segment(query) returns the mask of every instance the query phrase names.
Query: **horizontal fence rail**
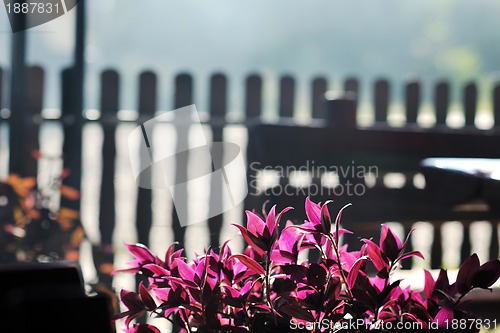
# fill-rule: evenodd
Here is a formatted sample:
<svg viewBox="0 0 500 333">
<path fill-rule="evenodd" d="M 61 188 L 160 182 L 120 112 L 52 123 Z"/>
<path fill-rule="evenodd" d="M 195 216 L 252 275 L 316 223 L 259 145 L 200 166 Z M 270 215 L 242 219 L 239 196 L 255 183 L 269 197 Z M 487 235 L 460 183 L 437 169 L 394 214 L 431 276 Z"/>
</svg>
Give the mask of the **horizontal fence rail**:
<svg viewBox="0 0 500 333">
<path fill-rule="evenodd" d="M 100 279 L 110 286 L 112 280 L 107 273 L 101 271 L 102 263 L 113 263 L 113 235 L 116 223 L 116 135 L 118 126 L 124 122 L 119 120 L 120 96 L 126 92 L 120 87 L 121 77 L 116 70 L 105 70 L 100 77 L 100 100 L 99 105 L 100 117 L 97 121 L 103 130 L 101 184 L 99 198 L 99 225 L 100 239 L 94 250 L 94 260 Z M 32 151 L 39 149 L 39 127 L 45 121 L 42 117 L 45 89 L 45 71 L 39 67 L 28 67 L 26 79 L 26 105 L 23 110 L 11 110 L 11 117 L 0 118 L 0 122 L 8 122 L 11 132 L 24 133 L 20 141 L 9 141 L 10 172 L 28 176 L 37 176 L 37 162 L 32 156 Z M 244 82 L 243 110 L 245 116 L 236 121 L 230 121 L 227 116 L 231 111 L 228 103 L 229 78 L 220 73 L 210 76 L 208 95 L 208 117 L 202 121 L 209 125 L 213 142 L 223 141 L 224 132 L 228 125 L 237 124 L 251 127 L 264 115 L 264 78 L 256 74 L 249 75 Z M 294 119 L 299 112 L 306 112 L 314 124 L 327 125 L 329 121 L 341 125 L 359 127 L 357 123 L 358 101 L 354 103 L 353 113 L 331 115 L 324 97 L 329 88 L 329 81 L 323 77 L 312 78 L 308 89 L 309 101 L 306 110 L 297 110 L 297 81 L 293 76 L 287 75 L 279 78 L 276 109 L 280 118 L 290 125 L 295 125 Z M 451 84 L 445 81 L 438 81 L 433 88 L 433 106 L 435 118 L 434 128 L 447 128 L 452 133 L 477 133 L 481 135 L 498 134 L 500 126 L 500 82 L 494 85 L 491 94 L 491 101 L 494 124 L 491 129 L 481 130 L 476 127 L 475 120 L 478 113 L 478 89 L 475 83 L 467 83 L 462 89 L 462 107 L 465 123 L 463 128 L 448 128 L 447 119 L 451 103 Z M 64 138 L 62 152 L 64 167 L 71 170 L 70 176 L 65 180 L 66 184 L 80 189 L 82 161 L 82 131 L 88 122 L 72 100 L 76 83 L 74 70 L 70 68 L 62 72 L 62 85 L 61 116 L 58 120 L 63 126 Z M 363 88 L 371 96 L 370 103 L 374 112 L 374 124 L 366 128 L 363 135 L 377 137 L 377 131 L 389 133 L 388 117 L 393 97 L 391 84 L 388 80 L 380 79 L 375 81 L 370 89 Z M 138 77 L 137 119 L 133 120 L 137 126 L 153 118 L 158 110 L 158 101 L 163 98 L 164 93 L 158 91 L 160 76 L 148 70 Z M 406 120 L 405 125 L 399 128 L 399 132 L 421 132 L 418 120 L 422 101 L 422 85 L 416 80 L 405 82 L 403 100 Z M 148 245 L 153 221 L 152 203 L 153 197 L 151 190 L 139 188 L 137 192 L 135 226 L 138 241 Z M 168 93 L 173 96 L 172 110 L 195 103 L 193 94 L 195 83 L 191 74 L 181 73 L 175 77 L 173 91 Z M 222 216 L 214 216 L 209 222 L 210 245 L 217 248 L 222 225 Z M 342 82 L 345 96 L 359 96 L 362 87 L 360 81 L 352 77 Z M 171 217 L 174 239 L 183 244 L 186 229 L 180 226 L 177 212 L 173 208 Z M 180 158 L 176 160 L 174 177 L 178 182 L 187 179 L 187 161 Z M 6 71 L 0 68 L 0 106 L 7 106 Z M 211 187 L 211 204 L 216 205 L 214 199 L 222 195 L 220 187 L 213 183 Z M 248 163 L 262 152 L 254 151 L 260 147 L 251 145 L 247 147 Z M 260 199 L 250 196 L 245 204 L 247 208 L 259 209 Z M 187 133 L 179 132 L 177 136 L 177 145 L 186 145 Z M 177 192 L 178 200 L 189 200 L 187 193 Z M 23 117 L 17 122 L 12 114 L 22 112 Z M 79 203 L 63 203 L 79 209 Z M 249 170 L 247 176 L 249 180 L 256 175 Z M 435 239 L 439 239 L 441 235 L 437 226 Z M 498 256 L 498 238 L 494 244 Z M 315 136 L 313 131 L 307 135 Z M 464 236 L 468 239 L 468 230 Z M 308 140 L 314 143 L 313 137 Z"/>
</svg>

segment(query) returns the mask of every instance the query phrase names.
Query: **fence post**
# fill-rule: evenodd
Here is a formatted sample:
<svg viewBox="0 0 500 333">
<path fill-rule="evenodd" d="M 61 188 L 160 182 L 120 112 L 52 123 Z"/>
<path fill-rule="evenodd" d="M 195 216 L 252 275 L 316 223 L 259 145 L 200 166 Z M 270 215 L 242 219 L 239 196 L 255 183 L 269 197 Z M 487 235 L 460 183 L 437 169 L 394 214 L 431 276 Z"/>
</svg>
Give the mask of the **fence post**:
<svg viewBox="0 0 500 333">
<path fill-rule="evenodd" d="M 16 22 L 12 25 L 16 27 L 17 32 L 12 35 L 11 44 L 11 62 L 10 85 L 10 107 L 11 113 L 9 121 L 9 144 L 11 148 L 15 144 L 16 149 L 10 149 L 9 164 L 9 172 L 19 174 L 24 176 L 24 171 L 26 132 L 24 114 L 26 106 L 26 76 L 27 72 L 25 63 L 26 53 L 26 31 L 24 31 L 26 24 L 26 15 L 14 15 L 13 18 Z"/>
<path fill-rule="evenodd" d="M 357 102 L 361 93 L 359 89 L 359 84 L 358 79 L 357 79 L 354 77 L 348 77 L 344 82 L 344 92 L 348 93 L 350 92 L 354 93 L 354 98 L 355 98 Z"/>
<path fill-rule="evenodd" d="M 43 104 L 44 72 L 40 67 L 32 67 L 28 68 L 24 68 L 23 73 L 20 78 L 12 78 L 11 85 L 12 92 L 11 101 L 11 107 L 9 149 L 9 172 L 18 174 L 22 176 L 36 177 L 37 173 L 37 162 L 33 156 L 33 151 L 39 149 L 38 138 L 38 129 L 41 118 L 41 112 Z M 24 86 L 20 86 L 20 81 Z"/>
<path fill-rule="evenodd" d="M 437 83 L 435 87 L 434 98 L 435 115 L 436 119 L 436 125 L 446 125 L 446 121 L 449 105 L 450 96 L 449 91 L 449 85 L 446 81 L 442 80 Z"/>
<path fill-rule="evenodd" d="M 24 159 L 23 172 L 25 176 L 36 177 L 37 175 L 37 161 L 33 155 L 33 153 L 39 149 L 39 126 L 42 120 L 41 115 L 43 104 L 44 82 L 44 72 L 42 68 L 38 67 L 31 67 L 27 69 L 26 82 L 26 107 L 24 116 L 25 136 L 25 145 L 23 153 L 24 155 Z M 11 148 L 18 149 L 15 142 L 11 143 Z"/>
<path fill-rule="evenodd" d="M 493 90 L 493 107 L 494 123 L 494 127 L 496 128 L 500 128 L 500 82 L 496 82 L 496 83 Z"/>
<path fill-rule="evenodd" d="M 325 105 L 324 101 L 324 97 L 327 90 L 327 83 L 326 79 L 322 77 L 319 77 L 312 80 L 311 95 L 311 107 L 312 113 L 311 115 L 313 119 L 320 119 L 324 118 L 325 111 L 324 109 Z"/>
<path fill-rule="evenodd" d="M 262 110 L 262 79 L 258 74 L 253 74 L 248 76 L 245 82 L 245 121 L 247 128 L 253 121 L 261 116 Z M 251 188 L 244 202 L 244 210 L 250 210 L 257 207 L 256 206 L 259 201 L 258 195 L 252 195 Z M 247 167 L 247 176 L 246 174 L 247 184 L 250 189 L 250 185 L 257 177 L 256 171 L 249 167 Z M 255 152 L 252 150 L 255 148 L 247 145 L 246 150 L 246 154 L 247 166 L 254 160 Z M 246 217 L 243 213 L 243 221 L 245 221 Z"/>
<path fill-rule="evenodd" d="M 178 75 L 175 79 L 175 93 L 174 108 L 177 109 L 193 104 L 193 86 L 192 77 L 188 74 L 184 73 Z M 188 179 L 187 168 L 189 160 L 188 154 L 179 154 L 176 156 L 175 167 L 175 184 L 180 184 Z M 177 211 L 178 207 L 174 206 L 172 210 L 172 226 L 174 234 L 174 240 L 178 242 L 180 247 L 184 249 L 186 227 L 181 226 Z M 188 147 L 188 127 L 184 128 L 179 127 L 176 128 L 177 140 L 177 147 L 176 151 L 181 151 L 184 147 Z M 174 192 L 175 199 L 174 202 L 187 202 L 188 198 L 188 193 L 180 188 Z M 181 212 L 180 215 L 186 216 L 188 212 Z M 183 205 L 181 209 L 187 209 L 187 205 Z"/>
<path fill-rule="evenodd" d="M 499 228 L 498 226 L 499 220 L 495 220 L 491 221 L 492 229 L 491 241 L 490 246 L 490 259 L 494 259 L 498 258 L 499 254 L 499 247 L 500 247 L 499 243 L 498 232 Z M 494 124 L 494 128 L 496 129 L 500 128 L 500 82 L 496 82 L 496 83 L 493 89 L 493 106 Z"/>
<path fill-rule="evenodd" d="M 62 111 L 61 121 L 63 125 L 64 136 L 63 147 L 63 168 L 69 171 L 69 175 L 63 179 L 63 184 L 80 191 L 81 187 L 82 155 L 82 129 L 83 125 L 82 110 L 78 105 L 75 105 L 74 94 L 75 96 L 75 71 L 73 67 L 62 70 L 61 85 L 62 96 L 61 107 Z M 61 196 L 61 206 L 80 211 L 80 199 L 74 200 L 70 200 Z"/>
<path fill-rule="evenodd" d="M 442 260 L 442 240 L 441 225 L 439 224 L 434 224 L 433 229 L 433 240 L 431 246 L 431 269 L 436 269 L 441 268 Z"/>
<path fill-rule="evenodd" d="M 152 72 L 142 72 L 139 78 L 139 99 L 138 112 L 139 114 L 138 123 L 142 124 L 153 118 L 157 108 L 157 76 Z M 136 225 L 138 240 L 139 243 L 149 246 L 150 240 L 150 234 L 152 223 L 152 190 L 140 187 L 138 187 L 136 213 Z M 141 159 L 139 163 L 148 163 Z M 143 166 L 141 166 L 140 170 L 144 170 Z M 152 174 L 145 173 L 149 176 Z"/>
<path fill-rule="evenodd" d="M 3 106 L 4 98 L 4 72 L 3 68 L 0 67 L 0 111 L 1 111 L 4 105 Z M 1 121 L 1 115 L 0 117 L 0 123 Z"/>
<path fill-rule="evenodd" d="M 420 104 L 420 86 L 419 82 L 415 79 L 410 79 L 406 86 L 405 93 L 406 115 L 406 124 L 417 124 L 418 113 Z"/>
<path fill-rule="evenodd" d="M 287 117 L 291 118 L 294 114 L 295 90 L 295 81 L 293 77 L 286 75 L 288 76 L 283 76 L 280 80 L 279 105 L 279 117 Z"/>
<path fill-rule="evenodd" d="M 464 88 L 463 94 L 464 112 L 465 121 L 465 125 L 473 127 L 475 126 L 475 119 L 477 104 L 477 88 L 474 82 L 469 82 Z"/>
<path fill-rule="evenodd" d="M 98 256 L 94 256 L 94 260 L 99 277 L 99 281 L 111 289 L 112 278 L 107 271 L 100 269 L 105 264 L 112 264 L 114 255 L 113 252 L 112 241 L 115 224 L 116 215 L 115 198 L 115 158 L 116 154 L 115 135 L 117 119 L 116 115 L 119 109 L 119 77 L 117 72 L 112 70 L 106 70 L 101 75 L 101 94 L 100 99 L 101 121 L 103 132 L 102 157 L 102 170 L 100 194 L 99 223 L 99 228 L 101 237 L 100 252 Z"/>
<path fill-rule="evenodd" d="M 390 86 L 388 81 L 384 79 L 380 79 L 375 82 L 374 91 L 374 104 L 375 118 L 375 122 L 383 123 L 387 123 L 387 118 L 390 99 Z"/>
<path fill-rule="evenodd" d="M 223 142 L 223 131 L 225 123 L 225 117 L 227 110 L 227 78 L 221 74 L 215 74 L 211 77 L 210 88 L 209 110 L 211 117 L 212 143 Z M 222 211 L 223 185 L 218 176 L 213 173 L 211 180 L 210 209 L 218 212 Z M 223 214 L 219 214 L 209 219 L 208 224 L 210 235 L 210 244 L 212 248 L 217 248 L 220 242 L 219 237 L 223 222 Z M 222 145 L 219 145 L 220 151 L 213 146 L 212 151 L 218 151 L 212 157 L 214 166 L 222 166 L 224 151 Z"/>
<path fill-rule="evenodd" d="M 355 97 L 353 93 L 347 93 L 340 95 L 338 95 L 333 92 L 327 92 L 326 95 L 326 121 L 329 125 L 334 126 L 340 129 L 351 130 L 356 128 L 356 108 L 355 106 L 356 102 Z"/>
</svg>

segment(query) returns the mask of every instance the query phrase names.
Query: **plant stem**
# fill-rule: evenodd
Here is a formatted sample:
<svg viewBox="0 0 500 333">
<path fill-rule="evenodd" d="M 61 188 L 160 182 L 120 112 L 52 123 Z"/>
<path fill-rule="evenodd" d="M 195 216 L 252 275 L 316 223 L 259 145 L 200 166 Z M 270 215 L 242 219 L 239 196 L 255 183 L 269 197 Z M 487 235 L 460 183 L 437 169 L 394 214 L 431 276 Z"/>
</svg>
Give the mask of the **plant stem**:
<svg viewBox="0 0 500 333">
<path fill-rule="evenodd" d="M 270 297 L 270 280 L 271 268 L 270 254 L 268 254 L 266 258 L 266 269 L 265 284 L 266 300 L 269 307 L 273 316 L 273 319 L 276 326 L 277 326 L 277 320 L 275 312 Z"/>
<path fill-rule="evenodd" d="M 343 270 L 339 252 L 338 247 L 333 238 L 331 234 L 326 235 L 330 241 L 331 242 L 337 257 L 337 263 L 342 281 L 346 288 L 346 290 L 350 298 L 353 299 L 353 295 L 347 283 L 347 279 Z"/>
</svg>

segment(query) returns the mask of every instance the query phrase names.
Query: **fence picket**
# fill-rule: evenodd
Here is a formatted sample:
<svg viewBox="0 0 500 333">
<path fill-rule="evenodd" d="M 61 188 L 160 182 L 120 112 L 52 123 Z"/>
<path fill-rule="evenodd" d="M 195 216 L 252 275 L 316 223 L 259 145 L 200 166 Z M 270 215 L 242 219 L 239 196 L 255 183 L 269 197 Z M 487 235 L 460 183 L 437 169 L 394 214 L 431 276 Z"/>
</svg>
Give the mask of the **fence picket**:
<svg viewBox="0 0 500 333">
<path fill-rule="evenodd" d="M 139 78 L 139 99 L 138 103 L 139 123 L 143 123 L 153 118 L 157 108 L 157 76 L 152 72 L 142 72 Z M 138 242 L 148 246 L 150 242 L 150 232 L 152 224 L 153 215 L 152 214 L 152 190 L 138 187 L 136 217 L 136 226 L 138 237 Z M 140 163 L 148 163 L 145 161 L 141 160 Z M 151 176 L 149 172 L 147 176 Z"/>
<path fill-rule="evenodd" d="M 62 71 L 61 76 L 61 89 L 62 93 L 61 108 L 61 121 L 63 125 L 64 136 L 63 147 L 63 168 L 70 171 L 68 176 L 63 179 L 63 184 L 78 190 L 81 189 L 82 153 L 82 128 L 83 124 L 82 111 L 75 103 L 74 95 L 75 93 L 74 78 L 74 68 L 67 68 Z M 71 200 L 61 197 L 61 206 L 80 211 L 80 199 L 75 200 Z"/>
<path fill-rule="evenodd" d="M 390 99 L 390 86 L 388 81 L 384 79 L 380 79 L 375 82 L 374 95 L 375 122 L 384 123 L 386 122 L 387 118 Z"/>
<path fill-rule="evenodd" d="M 440 81 L 435 85 L 434 102 L 436 121 L 435 125 L 446 125 L 446 121 L 449 105 L 450 96 L 449 93 L 449 84 L 445 81 Z"/>
<path fill-rule="evenodd" d="M 245 83 L 245 115 L 247 124 L 251 123 L 251 121 L 260 117 L 262 112 L 262 79 L 258 74 L 253 74 L 248 76 Z M 249 193 L 244 202 L 244 210 L 251 210 L 258 206 L 259 201 L 258 197 Z M 246 176 L 248 185 L 257 176 L 255 170 L 252 168 L 247 168 Z M 253 147 L 247 146 L 246 153 L 247 161 L 252 160 L 255 153 Z M 245 214 L 243 214 L 243 222 L 245 219 Z"/>
<path fill-rule="evenodd" d="M 17 97 L 11 101 L 11 116 L 9 120 L 10 125 L 9 136 L 9 150 L 10 154 L 9 163 L 9 171 L 24 176 L 36 176 L 37 172 L 37 163 L 32 154 L 34 150 L 38 150 L 38 127 L 41 117 L 40 113 L 43 101 L 43 89 L 44 71 L 39 67 L 25 68 L 25 72 L 21 81 L 23 85 L 22 90 L 19 81 L 15 86 L 13 84 L 11 89 L 21 89 L 18 93 L 22 94 L 22 98 Z"/>
<path fill-rule="evenodd" d="M 25 145 L 24 173 L 26 176 L 37 177 L 37 161 L 32 154 L 39 149 L 39 127 L 42 118 L 41 113 L 43 105 L 44 85 L 44 70 L 40 67 L 35 66 L 27 68 L 26 93 L 26 112 L 24 116 L 25 136 Z"/>
<path fill-rule="evenodd" d="M 212 143 L 223 142 L 223 132 L 225 124 L 225 117 L 227 110 L 227 78 L 221 74 L 215 74 L 211 77 L 210 88 L 209 110 L 211 117 Z M 211 180 L 210 209 L 216 212 L 222 211 L 223 185 L 218 177 L 214 173 Z M 208 224 L 210 235 L 210 245 L 216 249 L 219 245 L 219 237 L 223 222 L 223 214 L 218 214 L 209 219 Z M 216 167 L 223 165 L 223 156 L 224 152 L 221 146 L 215 146 L 212 150 L 213 165 Z"/>
<path fill-rule="evenodd" d="M 326 79 L 322 77 L 314 78 L 312 82 L 311 97 L 311 101 L 312 119 L 319 119 L 324 118 L 325 114 L 324 106 L 325 104 L 325 94 L 327 90 L 327 83 Z"/>
<path fill-rule="evenodd" d="M 497 259 L 499 256 L 499 236 L 498 238 L 499 230 L 499 226 L 498 228 L 499 221 L 494 219 L 491 223 L 492 229 L 489 252 L 489 258 L 492 259 Z"/>
<path fill-rule="evenodd" d="M 1 111 L 4 106 L 4 71 L 2 67 L 0 67 L 0 109 Z M 0 122 L 2 121 L 2 117 L 0 117 Z"/>
<path fill-rule="evenodd" d="M 109 264 L 113 262 L 113 254 L 112 239 L 116 221 L 115 192 L 115 183 L 114 185 L 115 173 L 116 141 L 115 136 L 117 120 L 116 116 L 119 109 L 119 76 L 117 72 L 113 70 L 106 70 L 101 75 L 101 92 L 100 99 L 101 121 L 103 132 L 102 157 L 102 170 L 100 194 L 99 223 L 99 227 L 101 239 L 99 257 L 94 259 L 100 282 L 111 288 L 112 279 L 108 272 L 102 270 L 103 264 Z"/>
<path fill-rule="evenodd" d="M 245 107 L 244 105 L 245 115 L 247 120 L 261 116 L 262 110 L 262 79 L 258 74 L 253 74 L 248 76 L 245 83 Z"/>
<path fill-rule="evenodd" d="M 418 81 L 412 78 L 406 85 L 405 94 L 406 118 L 406 124 L 417 124 L 418 113 L 420 104 L 420 85 Z"/>
<path fill-rule="evenodd" d="M 463 97 L 464 109 L 465 125 L 471 127 L 475 126 L 475 119 L 477 103 L 477 88 L 474 83 L 470 82 L 464 88 L 464 93 Z"/>
<path fill-rule="evenodd" d="M 500 128 L 500 82 L 497 82 L 494 87 L 493 90 L 492 103 L 493 101 L 493 108 L 494 124 L 495 128 Z"/>
<path fill-rule="evenodd" d="M 193 104 L 193 86 L 192 77 L 188 74 L 183 73 L 178 75 L 175 79 L 175 92 L 174 103 L 175 109 L 181 108 Z M 178 242 L 180 247 L 184 247 L 186 228 L 180 225 L 179 215 L 187 216 L 187 212 L 182 212 L 178 213 L 177 209 L 187 209 L 187 205 L 183 205 L 180 207 L 173 207 L 172 214 L 172 226 L 174 234 L 174 239 Z M 180 154 L 176 157 L 175 174 L 175 183 L 179 184 L 186 181 L 188 179 L 187 168 L 189 157 L 188 159 L 188 154 Z M 177 147 L 176 151 L 182 151 L 184 148 L 189 146 L 188 141 L 188 127 L 183 127 L 179 126 L 176 128 L 177 142 Z M 188 193 L 180 188 L 174 192 L 175 202 L 188 202 Z M 180 124 L 185 123 L 181 121 Z"/>
<path fill-rule="evenodd" d="M 344 92 L 346 93 L 350 93 L 348 92 L 354 93 L 355 100 L 359 102 L 360 91 L 360 87 L 358 79 L 354 77 L 349 77 L 344 80 Z"/>
<path fill-rule="evenodd" d="M 280 81 L 279 104 L 279 116 L 282 117 L 289 118 L 294 116 L 295 92 L 295 81 L 293 77 L 286 75 L 281 78 Z"/>
<path fill-rule="evenodd" d="M 115 224 L 115 190 L 114 185 L 116 146 L 115 139 L 116 119 L 116 115 L 119 109 L 119 76 L 117 72 L 112 70 L 107 70 L 101 74 L 101 102 L 100 106 L 101 112 L 101 121 L 103 132 L 102 159 L 103 157 L 102 169 L 99 222 L 100 220 L 101 242 L 104 244 L 111 244 L 112 240 L 112 236 Z"/>
</svg>

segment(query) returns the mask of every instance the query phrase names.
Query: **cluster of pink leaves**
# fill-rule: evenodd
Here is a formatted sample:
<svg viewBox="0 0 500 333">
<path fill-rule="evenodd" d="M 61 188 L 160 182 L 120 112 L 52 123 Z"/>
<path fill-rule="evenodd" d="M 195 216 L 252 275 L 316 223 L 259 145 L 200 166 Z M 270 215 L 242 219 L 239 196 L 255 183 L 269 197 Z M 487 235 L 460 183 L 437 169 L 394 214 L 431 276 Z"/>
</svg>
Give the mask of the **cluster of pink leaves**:
<svg viewBox="0 0 500 333">
<path fill-rule="evenodd" d="M 121 299 L 127 310 L 116 317 L 125 318 L 126 332 L 160 333 L 156 327 L 146 324 L 131 324 L 132 320 L 145 312 L 169 320 L 183 332 L 286 332 L 290 330 L 290 323 L 312 323 L 324 322 L 339 323 L 343 327 L 353 327 L 344 324 L 348 321 L 362 321 L 369 327 L 376 322 L 419 322 L 424 331 L 430 331 L 429 323 L 444 324 L 452 319 L 475 318 L 467 310 L 467 302 L 461 298 L 474 288 L 489 289 L 500 276 L 500 260 L 492 260 L 480 266 L 477 255 L 473 255 L 462 264 L 455 283 L 450 284 L 446 271 L 442 269 L 436 280 L 425 270 L 425 290 L 413 290 L 409 287 L 400 287 L 400 280 L 394 280 L 392 273 L 399 267 L 402 260 L 415 256 L 423 257 L 418 251 L 406 252 L 410 234 L 402 242 L 387 225 L 383 225 L 379 244 L 367 239 L 362 239 L 363 245 L 359 251 L 349 251 L 347 245 L 341 246 L 339 242 L 340 235 L 351 232 L 340 228 L 341 210 L 332 222 L 326 202 L 321 205 L 307 199 L 305 204 L 307 219 L 302 225 L 294 225 L 289 222 L 283 228 L 279 228 L 281 217 L 289 208 L 277 213 L 275 207 L 262 217 L 253 212 L 247 212 L 247 227 L 235 225 L 248 245 L 242 254 L 233 254 L 226 242 L 216 253 L 211 248 L 188 263 L 181 250 L 175 251 L 172 244 L 163 259 L 153 255 L 146 246 L 126 244 L 135 259 L 129 263 L 131 268 L 118 271 L 140 274 L 144 281 L 139 284 L 137 292 L 121 290 Z M 321 258 L 317 263 L 299 262 L 300 252 L 314 248 L 320 250 Z M 315 332 L 328 331 L 329 328 L 318 325 Z M 339 332 L 353 332 L 348 329 Z"/>
</svg>

